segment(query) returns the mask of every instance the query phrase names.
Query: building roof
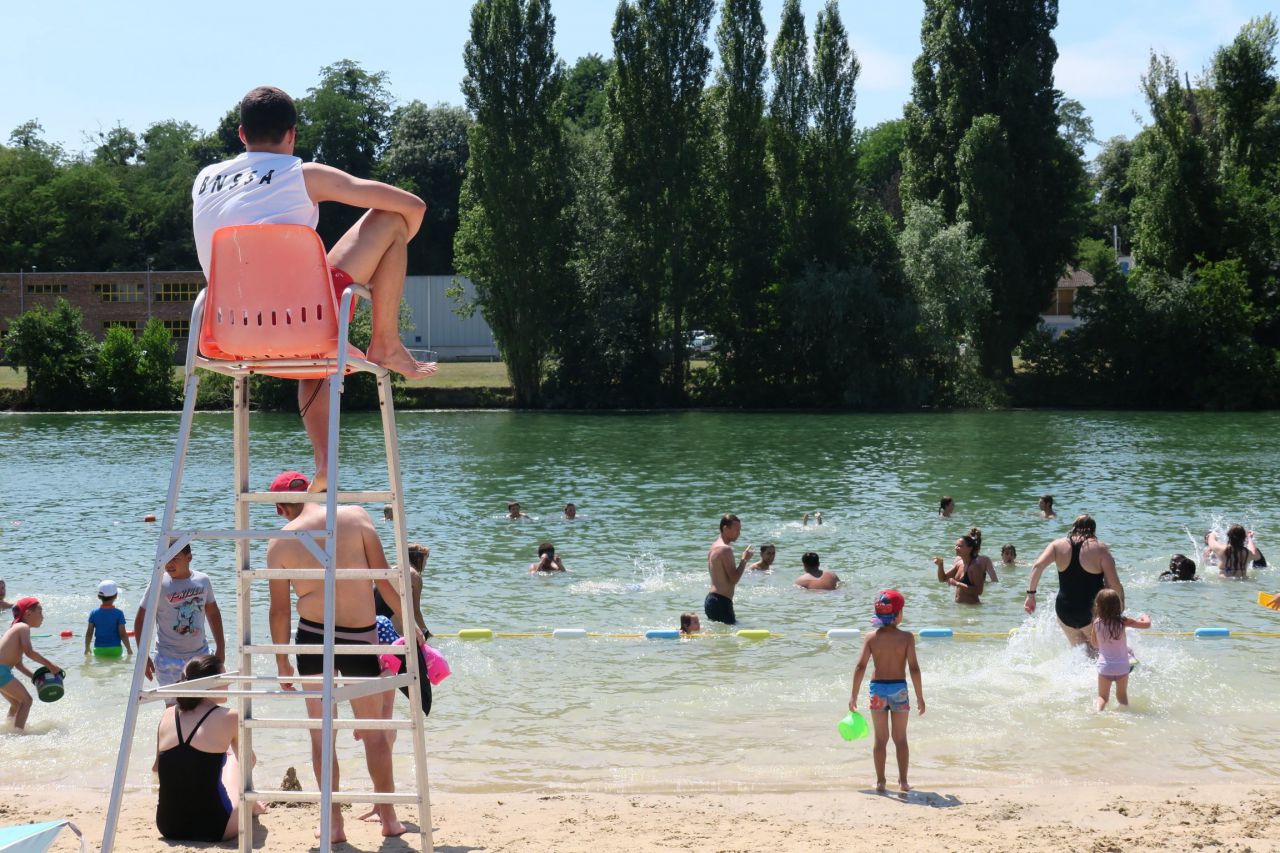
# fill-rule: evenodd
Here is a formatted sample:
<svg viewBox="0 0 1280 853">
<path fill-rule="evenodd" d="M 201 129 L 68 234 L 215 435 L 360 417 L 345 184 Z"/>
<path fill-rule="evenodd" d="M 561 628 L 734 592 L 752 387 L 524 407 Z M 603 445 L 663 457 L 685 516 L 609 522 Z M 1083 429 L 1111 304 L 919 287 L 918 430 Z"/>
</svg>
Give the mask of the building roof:
<svg viewBox="0 0 1280 853">
<path fill-rule="evenodd" d="M 1071 269 L 1057 281 L 1057 287 L 1064 288 L 1077 289 L 1081 287 L 1092 287 L 1096 285 L 1095 279 L 1088 271 L 1081 269 Z"/>
</svg>

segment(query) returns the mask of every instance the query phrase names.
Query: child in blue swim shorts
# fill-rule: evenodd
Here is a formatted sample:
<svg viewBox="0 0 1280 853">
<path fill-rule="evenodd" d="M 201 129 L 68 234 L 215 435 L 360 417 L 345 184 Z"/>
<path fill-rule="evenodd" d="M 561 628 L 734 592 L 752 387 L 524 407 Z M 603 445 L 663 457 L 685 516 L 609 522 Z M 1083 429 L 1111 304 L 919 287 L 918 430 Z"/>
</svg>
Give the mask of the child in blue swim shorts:
<svg viewBox="0 0 1280 853">
<path fill-rule="evenodd" d="M 905 602 L 898 590 L 882 590 L 875 598 L 873 623 L 876 627 L 865 635 L 860 657 L 854 670 L 849 709 L 856 712 L 859 691 L 869 660 L 874 664 L 868 699 L 874 727 L 873 761 L 876 773 L 876 790 L 882 794 L 886 788 L 885 770 L 888 740 L 892 737 L 895 747 L 899 776 L 899 790 L 904 794 L 911 790 L 908 780 L 909 749 L 907 741 L 910 701 L 906 678 L 909 671 L 917 702 L 918 713 L 923 714 L 925 710 L 920 669 L 917 661 L 914 635 L 899 628 Z"/>
</svg>

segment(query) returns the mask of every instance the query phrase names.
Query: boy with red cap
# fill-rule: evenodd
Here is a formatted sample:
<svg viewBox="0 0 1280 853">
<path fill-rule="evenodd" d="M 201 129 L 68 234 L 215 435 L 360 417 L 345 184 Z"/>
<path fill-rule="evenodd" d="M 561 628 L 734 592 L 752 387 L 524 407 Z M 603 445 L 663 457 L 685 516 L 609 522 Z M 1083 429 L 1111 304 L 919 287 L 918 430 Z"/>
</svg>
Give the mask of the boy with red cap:
<svg viewBox="0 0 1280 853">
<path fill-rule="evenodd" d="M 43 625 L 43 613 L 39 601 L 33 597 L 25 597 L 18 600 L 12 608 L 14 623 L 0 638 L 0 691 L 11 705 L 8 715 L 17 730 L 23 730 L 33 702 L 31 695 L 22 683 L 14 678 L 13 669 L 29 677 L 33 674 L 22 662 L 24 655 L 41 664 L 59 677 L 65 674 L 62 669 L 35 651 L 31 644 L 30 629 Z"/>
<path fill-rule="evenodd" d="M 876 627 L 865 635 L 861 653 L 854 671 L 849 709 L 857 712 L 857 697 L 869 659 L 874 662 L 874 669 L 869 687 L 869 704 L 874 726 L 873 757 L 877 779 L 876 791 L 883 794 L 886 787 L 885 765 L 887 741 L 891 736 L 895 744 L 900 790 L 904 794 L 911 790 L 907 780 L 909 757 L 907 738 L 910 704 L 905 675 L 909 670 L 917 702 L 918 713 L 923 714 L 925 710 L 920 670 L 916 656 L 915 635 L 899 629 L 905 600 L 897 590 L 882 590 L 875 599 L 873 623 Z"/>
</svg>

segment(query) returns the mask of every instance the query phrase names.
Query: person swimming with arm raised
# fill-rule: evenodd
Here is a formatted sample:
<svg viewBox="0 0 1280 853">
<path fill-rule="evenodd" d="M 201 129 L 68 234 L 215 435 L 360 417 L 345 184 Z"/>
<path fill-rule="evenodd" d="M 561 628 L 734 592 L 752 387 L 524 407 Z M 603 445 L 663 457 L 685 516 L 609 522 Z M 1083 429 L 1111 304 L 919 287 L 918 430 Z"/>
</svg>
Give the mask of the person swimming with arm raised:
<svg viewBox="0 0 1280 853">
<path fill-rule="evenodd" d="M 1205 536 L 1206 549 L 1216 557 L 1221 576 L 1242 579 L 1247 577 L 1251 562 L 1260 559 L 1260 553 L 1256 547 L 1252 530 L 1247 532 L 1241 524 L 1235 524 L 1228 529 L 1226 541 L 1219 540 L 1215 531 L 1211 531 Z"/>
</svg>

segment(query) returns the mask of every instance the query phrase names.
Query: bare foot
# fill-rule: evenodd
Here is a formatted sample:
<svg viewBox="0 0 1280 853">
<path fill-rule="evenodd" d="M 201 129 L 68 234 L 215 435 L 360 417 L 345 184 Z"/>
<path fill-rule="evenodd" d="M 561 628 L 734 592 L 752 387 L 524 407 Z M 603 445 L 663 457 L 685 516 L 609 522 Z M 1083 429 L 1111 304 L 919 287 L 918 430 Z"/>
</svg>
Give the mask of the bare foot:
<svg viewBox="0 0 1280 853">
<path fill-rule="evenodd" d="M 322 493 L 327 491 L 327 471 L 323 471 L 317 470 L 314 475 L 307 491 L 314 493 Z"/>
<path fill-rule="evenodd" d="M 381 822 L 381 818 L 378 814 L 376 806 L 371 806 L 368 811 L 358 816 L 357 820 L 368 822 Z"/>
<path fill-rule="evenodd" d="M 900 793 L 905 794 L 909 793 L 913 790 L 912 788 L 905 779 L 899 779 L 899 789 Z"/>
<path fill-rule="evenodd" d="M 880 794 L 884 794 L 886 790 L 886 781 L 883 779 L 878 779 L 876 783 L 875 789 L 876 793 Z"/>
<path fill-rule="evenodd" d="M 256 816 L 264 814 L 268 811 L 268 804 L 256 800 L 252 808 L 252 814 Z"/>
<path fill-rule="evenodd" d="M 1104 708 L 1106 704 L 1106 700 L 1096 696 L 1095 701 L 1095 710 L 1100 713 Z"/>
<path fill-rule="evenodd" d="M 383 837 L 398 837 L 404 834 L 408 831 L 408 827 L 396 819 L 389 823 L 384 822 L 382 828 L 382 833 Z"/>
<path fill-rule="evenodd" d="M 425 363 L 416 361 L 402 344 L 397 341 L 393 346 L 385 348 L 371 344 L 367 356 L 369 360 L 381 366 L 411 379 L 416 378 L 423 378 L 434 374 L 438 368 L 437 363 Z"/>
<path fill-rule="evenodd" d="M 331 820 L 331 843 L 341 843 L 347 840 L 343 819 L 339 811 L 335 808 L 333 816 Z M 320 831 L 317 829 L 314 834 L 317 839 L 320 837 Z"/>
</svg>

